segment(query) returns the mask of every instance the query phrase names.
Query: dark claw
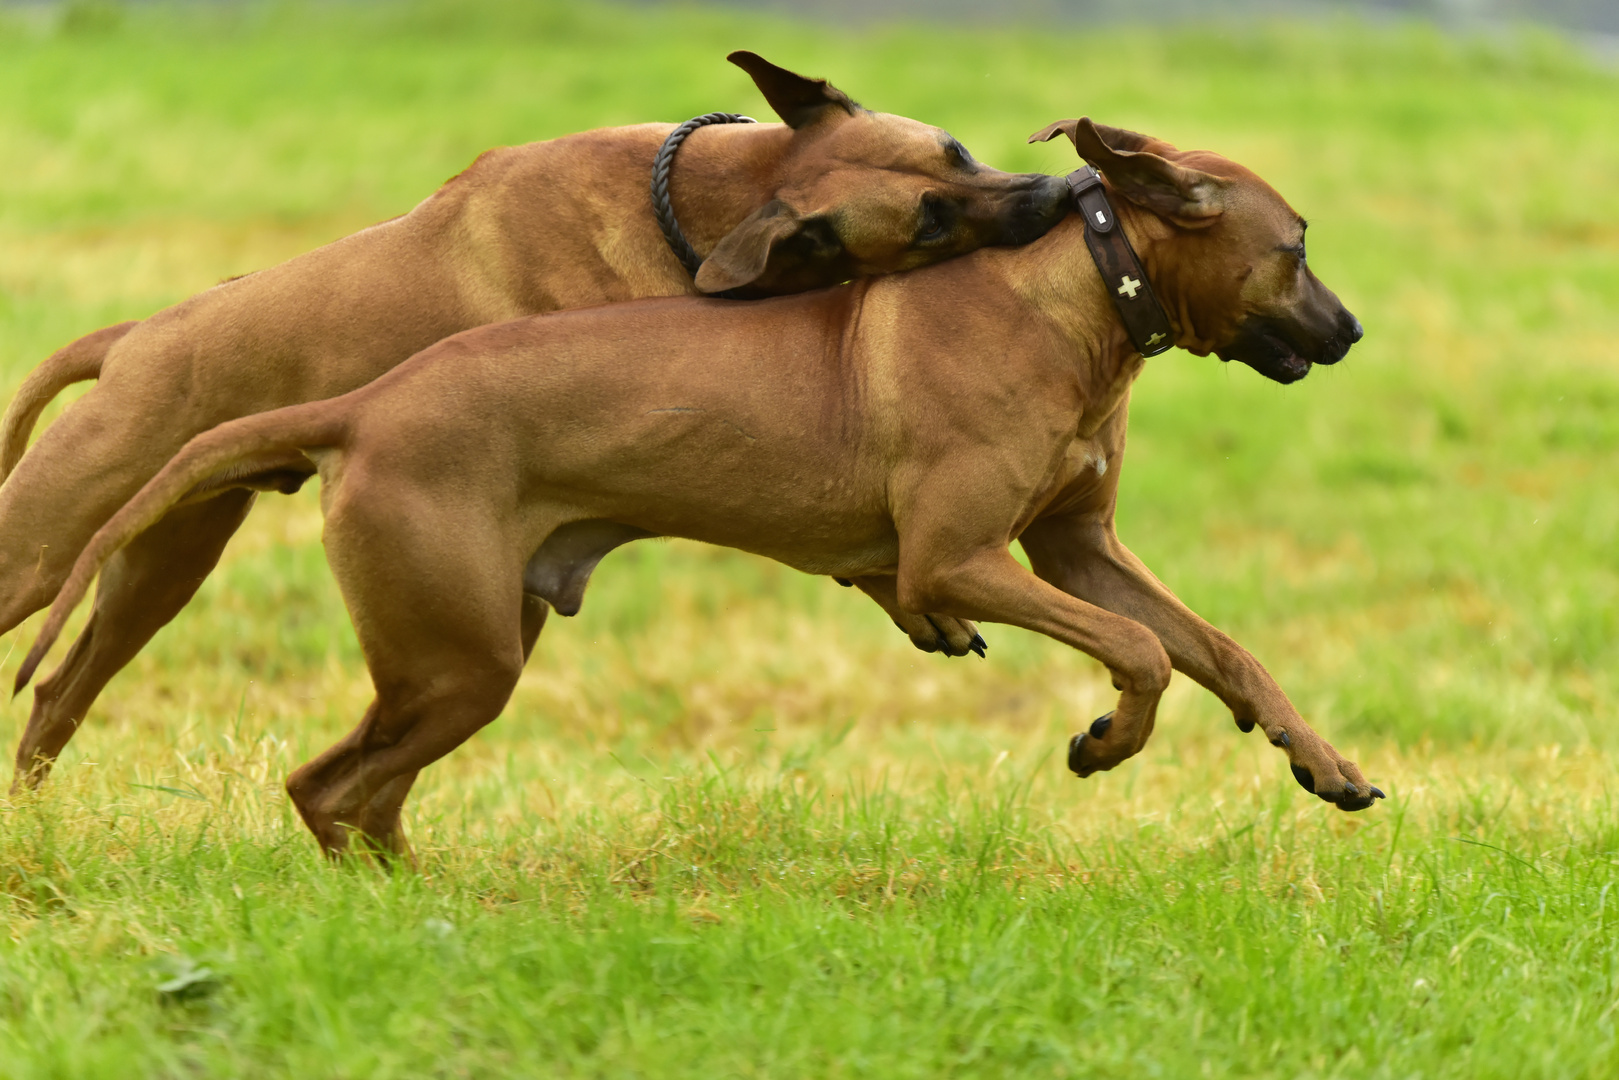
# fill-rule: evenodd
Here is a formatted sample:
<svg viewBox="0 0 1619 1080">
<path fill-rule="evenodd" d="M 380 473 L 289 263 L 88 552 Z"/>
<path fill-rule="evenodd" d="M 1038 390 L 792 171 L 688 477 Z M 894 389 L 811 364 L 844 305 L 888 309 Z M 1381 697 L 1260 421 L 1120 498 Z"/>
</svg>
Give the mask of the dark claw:
<svg viewBox="0 0 1619 1080">
<path fill-rule="evenodd" d="M 1363 795 L 1359 793 L 1359 789 L 1353 784 L 1346 784 L 1346 791 L 1336 802 L 1338 809 L 1348 812 L 1360 811 L 1368 808 L 1373 805 L 1378 798 L 1385 797 L 1377 788 L 1370 788 L 1368 794 Z"/>
<path fill-rule="evenodd" d="M 833 580 L 838 584 L 844 587 L 852 587 L 852 581 L 848 579 L 839 577 L 834 577 Z"/>
<path fill-rule="evenodd" d="M 1315 794 L 1315 786 L 1312 773 L 1307 769 L 1298 765 L 1290 765 L 1291 771 L 1294 777 L 1301 787 L 1309 793 Z"/>
<path fill-rule="evenodd" d="M 1272 745 L 1285 749 L 1290 748 L 1290 738 L 1284 729 L 1276 739 L 1272 741 Z"/>
<path fill-rule="evenodd" d="M 975 652 L 982 658 L 987 658 L 987 642 L 983 639 L 981 635 L 975 632 L 973 639 L 969 645 L 969 649 Z"/>
<path fill-rule="evenodd" d="M 1123 687 L 1117 678 L 1112 678 L 1112 684 L 1113 688 L 1117 691 L 1122 691 Z"/>
<path fill-rule="evenodd" d="M 1252 719 L 1246 719 L 1238 718 L 1235 722 L 1241 732 L 1245 734 L 1252 732 L 1257 723 Z"/>
<path fill-rule="evenodd" d="M 1375 799 L 1385 799 L 1387 795 L 1378 788 L 1373 785 L 1370 789 L 1370 795 Z"/>
<path fill-rule="evenodd" d="M 1109 729 L 1113 721 L 1114 713 L 1110 712 L 1093 721 L 1089 729 L 1090 737 L 1098 739 L 1102 738 Z"/>
<path fill-rule="evenodd" d="M 1072 737 L 1070 741 L 1068 757 L 1068 768 L 1077 775 L 1082 777 L 1085 775 L 1081 768 L 1080 761 L 1081 748 L 1086 736 L 1083 732 Z"/>
</svg>

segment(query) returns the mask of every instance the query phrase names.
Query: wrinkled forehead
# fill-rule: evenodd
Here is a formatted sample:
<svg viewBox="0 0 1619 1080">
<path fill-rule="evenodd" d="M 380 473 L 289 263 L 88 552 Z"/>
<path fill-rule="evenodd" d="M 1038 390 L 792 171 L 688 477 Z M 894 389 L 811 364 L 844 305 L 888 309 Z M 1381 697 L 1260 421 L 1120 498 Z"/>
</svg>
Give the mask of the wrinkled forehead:
<svg viewBox="0 0 1619 1080">
<path fill-rule="evenodd" d="M 952 148 L 960 146 L 949 133 L 938 127 L 907 117 L 892 114 L 862 111 L 858 115 L 838 118 L 822 136 L 827 151 L 841 159 L 880 168 L 920 168 L 937 169 L 944 163 Z"/>
<path fill-rule="evenodd" d="M 1177 164 L 1212 174 L 1228 182 L 1224 197 L 1227 207 L 1250 215 L 1262 217 L 1284 232 L 1303 232 L 1303 218 L 1274 187 L 1249 169 L 1214 152 L 1199 150 L 1173 153 L 1166 155 Z"/>
</svg>

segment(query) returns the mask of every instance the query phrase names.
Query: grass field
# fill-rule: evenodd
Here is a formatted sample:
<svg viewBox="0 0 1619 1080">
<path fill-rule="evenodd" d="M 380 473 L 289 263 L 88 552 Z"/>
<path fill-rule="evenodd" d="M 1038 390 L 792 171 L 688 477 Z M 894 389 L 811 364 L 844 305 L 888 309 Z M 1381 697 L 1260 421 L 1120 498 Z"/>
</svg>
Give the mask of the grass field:
<svg viewBox="0 0 1619 1080">
<path fill-rule="evenodd" d="M 0 383 L 8 390 L 60 343 L 406 210 L 484 148 L 616 123 L 765 107 L 723 54 L 740 46 L 834 81 L 866 104 L 946 125 L 980 157 L 1003 167 L 1067 171 L 1072 156 L 1022 140 L 1050 120 L 1081 114 L 1225 152 L 1270 178 L 1311 221 L 1311 262 L 1369 331 L 1345 363 L 1289 388 L 1180 352 L 1153 359 L 1137 390 L 1119 530 L 1164 580 L 1268 664 L 1310 719 L 1391 796 L 1368 813 L 1342 816 L 1303 793 L 1258 736 L 1242 737 L 1208 694 L 1177 678 L 1148 751 L 1114 773 L 1077 782 L 1063 769 L 1061 747 L 1113 698 L 1099 665 L 1040 638 L 992 626 L 988 661 L 922 656 L 858 596 L 755 559 L 680 543 L 635 545 L 607 559 L 578 618 L 553 621 L 505 717 L 423 778 L 408 815 L 421 873 L 325 866 L 279 789 L 286 772 L 353 725 L 370 688 L 321 552 L 315 495 L 266 499 L 196 603 L 111 687 L 44 792 L 0 803 L 0 1076 L 645 1077 L 1609 1077 L 1617 1073 L 1619 820 L 1619 79 L 1551 38 L 1453 41 L 1416 26 L 1339 24 L 1161 31 L 897 27 L 856 33 L 693 8 L 439 5 L 0 9 Z M 8 682 L 34 624 L 0 643 Z M 27 718 L 27 694 L 7 710 L 8 746 Z"/>
</svg>

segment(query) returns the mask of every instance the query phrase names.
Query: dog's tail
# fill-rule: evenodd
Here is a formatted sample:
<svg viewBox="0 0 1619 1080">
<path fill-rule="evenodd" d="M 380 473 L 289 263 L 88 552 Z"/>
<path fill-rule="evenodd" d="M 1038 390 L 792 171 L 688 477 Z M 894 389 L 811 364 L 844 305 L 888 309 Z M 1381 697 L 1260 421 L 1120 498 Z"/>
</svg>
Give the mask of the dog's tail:
<svg viewBox="0 0 1619 1080">
<path fill-rule="evenodd" d="M 27 449 L 29 436 L 42 411 L 61 390 L 74 383 L 98 378 L 107 351 L 138 323 L 130 321 L 101 329 L 85 336 L 60 349 L 36 367 L 23 382 L 0 421 L 0 480 L 8 477 Z"/>
<path fill-rule="evenodd" d="M 348 424 L 344 413 L 329 400 L 306 403 L 227 422 L 191 439 L 169 463 L 99 529 L 79 556 L 67 580 L 56 597 L 38 637 L 23 662 L 16 677 L 14 693 L 22 691 L 107 560 L 183 500 L 240 487 L 293 491 L 318 468 L 304 450 L 341 447 L 347 442 Z"/>
</svg>

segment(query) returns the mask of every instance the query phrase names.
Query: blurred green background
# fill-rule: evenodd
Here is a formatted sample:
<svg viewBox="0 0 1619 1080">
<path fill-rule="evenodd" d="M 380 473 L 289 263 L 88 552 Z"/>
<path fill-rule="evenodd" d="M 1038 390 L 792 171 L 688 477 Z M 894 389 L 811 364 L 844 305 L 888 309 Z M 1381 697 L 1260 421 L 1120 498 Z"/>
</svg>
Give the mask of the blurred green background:
<svg viewBox="0 0 1619 1080">
<path fill-rule="evenodd" d="M 1060 747 L 1113 698 L 1099 665 L 1040 638 L 992 625 L 988 661 L 922 656 L 859 596 L 752 558 L 682 543 L 635 544 L 606 559 L 576 620 L 553 619 L 504 719 L 424 776 L 408 813 L 421 875 L 324 868 L 278 789 L 282 776 L 356 722 L 370 687 L 320 548 L 316 493 L 266 498 L 196 602 L 111 686 L 42 795 L 0 799 L 0 1075 L 775 1076 L 1613 1076 L 1619 967 L 1604 913 L 1614 879 L 1619 571 L 1619 74 L 1583 44 L 1543 28 L 1458 32 L 1420 21 L 1344 17 L 1099 26 L 797 17 L 688 5 L 464 3 L 0 6 L 0 383 L 8 392 L 56 346 L 405 211 L 484 149 L 598 126 L 766 107 L 724 53 L 741 47 L 834 82 L 864 104 L 943 125 L 994 166 L 1061 173 L 1075 164 L 1064 143 L 1026 146 L 1028 132 L 1077 114 L 1224 153 L 1266 176 L 1311 222 L 1311 263 L 1368 330 L 1344 363 L 1284 389 L 1241 367 L 1172 352 L 1152 361 L 1136 389 L 1120 534 L 1175 591 L 1265 661 L 1311 721 L 1393 797 L 1366 815 L 1340 816 L 1294 788 L 1281 759 L 1183 679 L 1170 689 L 1153 743 L 1126 767 L 1079 784 L 1063 773 Z M 33 633 L 28 623 L 6 642 L 5 678 Z M 8 744 L 27 718 L 27 694 L 7 709 Z"/>
</svg>

